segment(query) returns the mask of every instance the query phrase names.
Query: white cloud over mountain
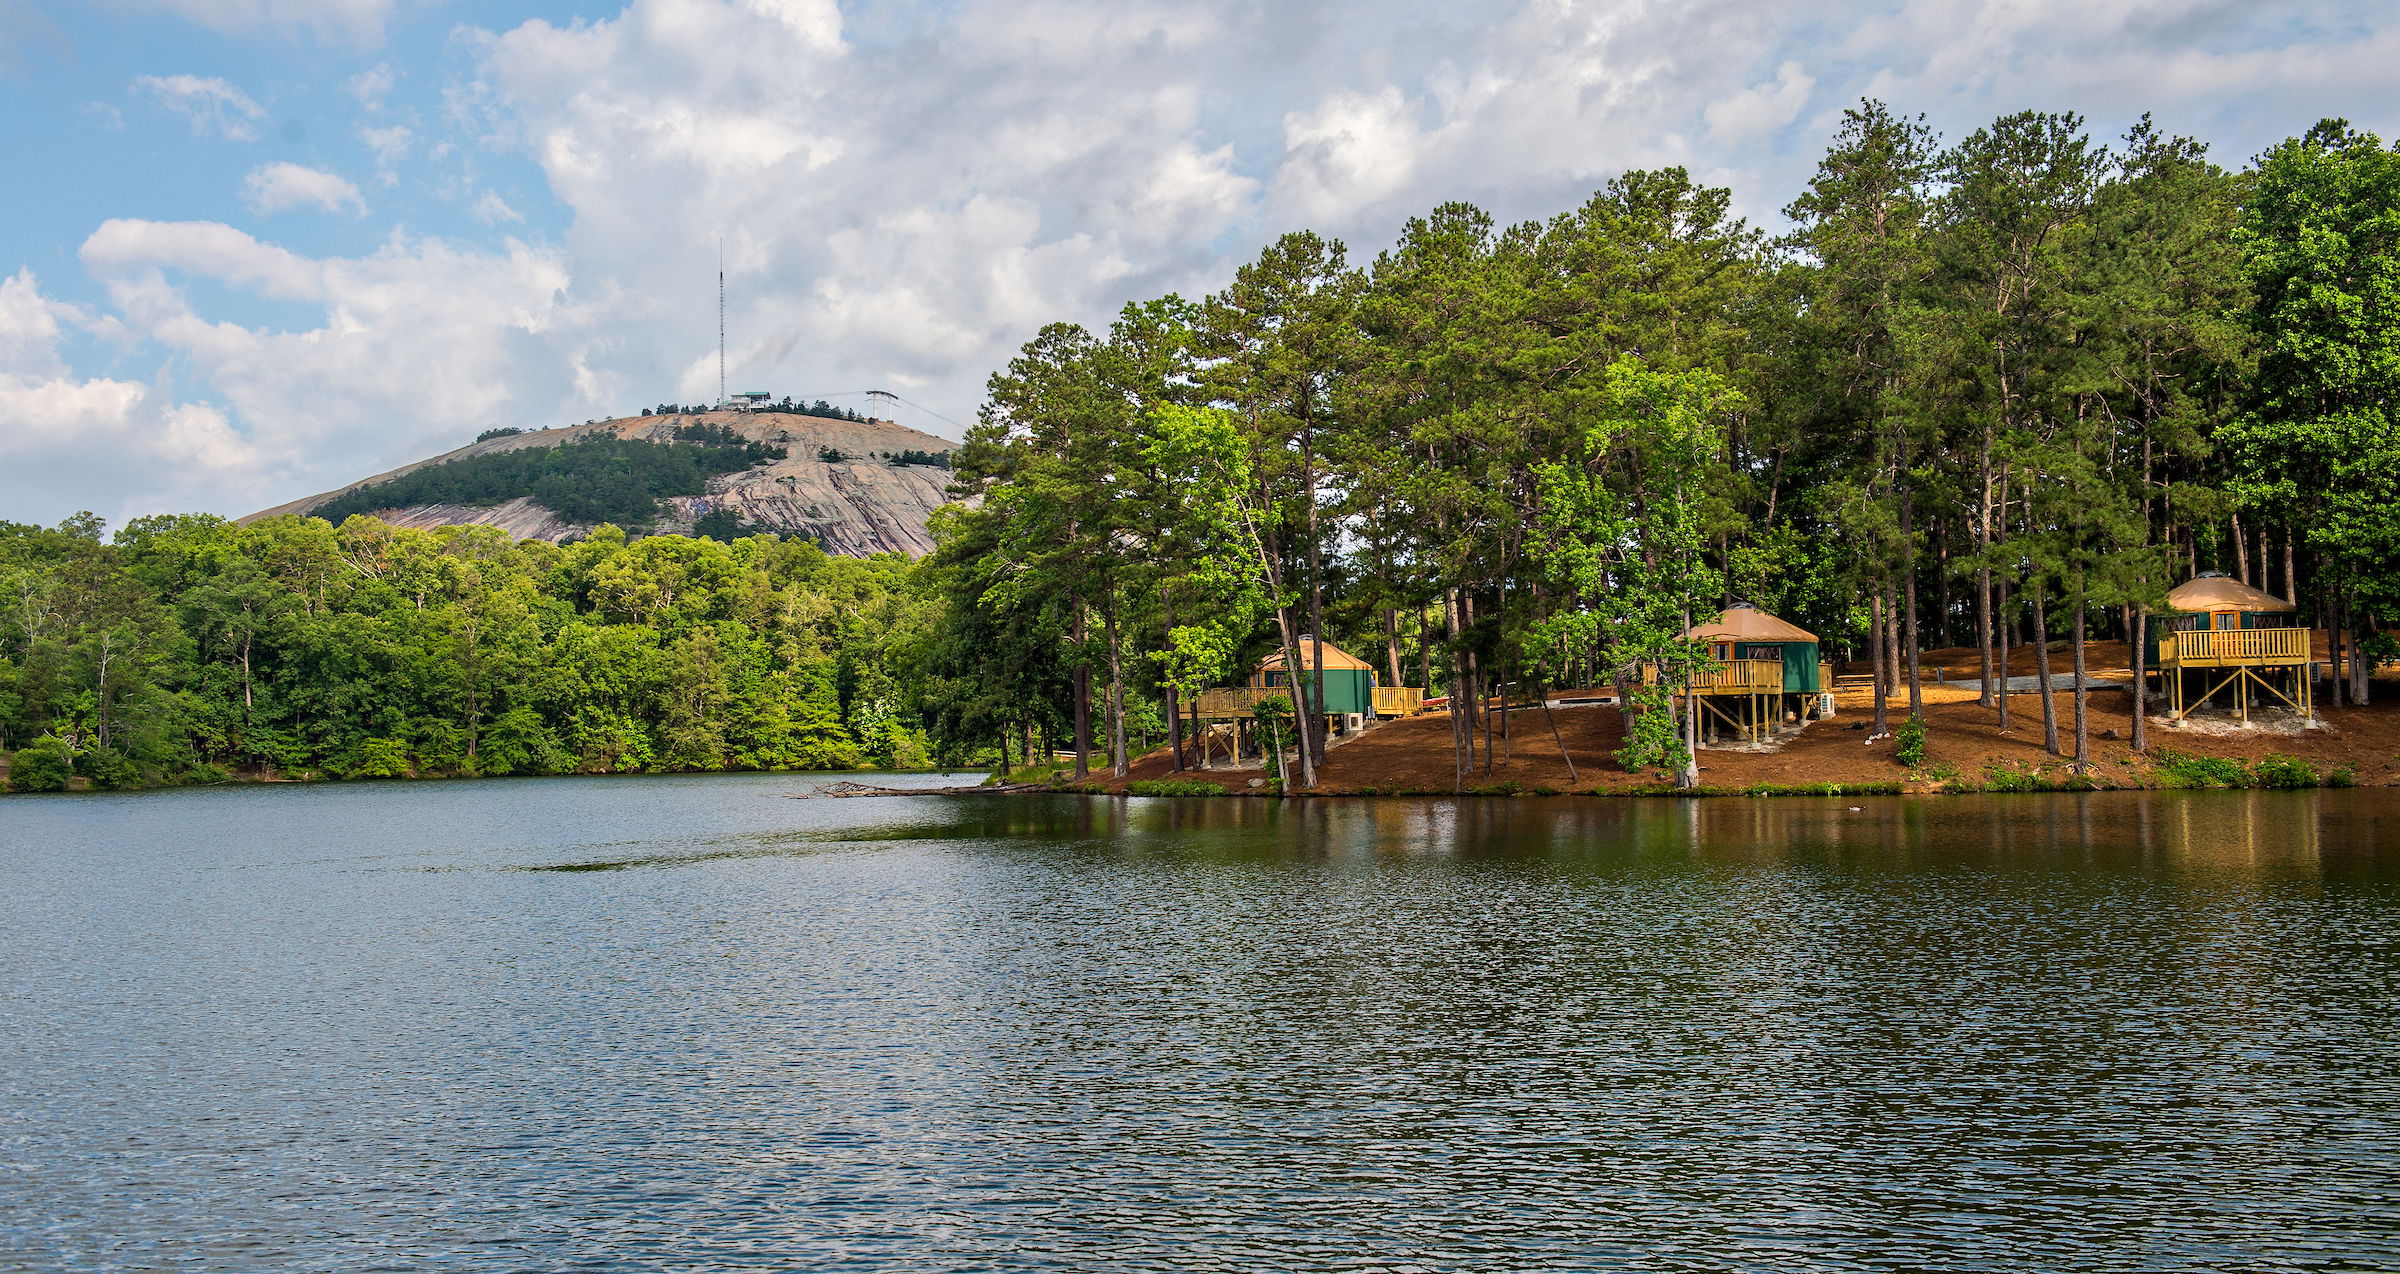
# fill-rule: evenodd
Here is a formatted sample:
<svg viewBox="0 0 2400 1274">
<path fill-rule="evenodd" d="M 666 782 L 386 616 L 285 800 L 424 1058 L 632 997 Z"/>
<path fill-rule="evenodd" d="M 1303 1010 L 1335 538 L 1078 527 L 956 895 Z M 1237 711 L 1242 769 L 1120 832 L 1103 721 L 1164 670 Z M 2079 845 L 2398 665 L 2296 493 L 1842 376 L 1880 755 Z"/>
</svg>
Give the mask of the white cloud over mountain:
<svg viewBox="0 0 2400 1274">
<path fill-rule="evenodd" d="M 985 376 L 1044 321 L 1103 322 L 1125 300 L 1214 288 L 1274 233 L 1308 225 L 1371 255 L 1404 217 L 1464 197 L 1511 219 L 1565 211 L 1625 168 L 1679 163 L 1734 189 L 1741 210 L 1768 219 L 1804 178 L 1843 106 L 1872 93 L 1958 133 L 2019 107 L 2087 110 L 2105 136 L 2143 110 L 2213 142 L 2229 164 L 2329 113 L 2392 131 L 2400 18 L 2365 3 L 2317 3 L 2274 12 L 2229 0 L 2032 0 L 2007 6 L 1947 0 L 1787 8 L 1726 0 L 1520 0 L 1484 8 L 1405 0 L 1297 6 L 1245 1 L 962 0 L 941 8 L 806 0 L 633 0 L 595 20 L 503 22 L 463 9 L 444 66 L 407 62 L 388 50 L 330 70 L 328 95 L 359 111 L 334 126 L 378 172 L 373 252 L 312 256 L 213 221 L 107 220 L 81 245 L 81 264 L 105 289 L 111 367 L 157 366 L 147 381 L 75 377 L 62 360 L 26 376 L 149 426 L 112 426 L 154 481 L 0 482 L 0 516 L 52 518 L 72 504 L 248 510 L 453 443 L 490 424 L 551 424 L 715 394 L 714 274 L 720 242 L 731 280 L 732 387 L 817 395 L 881 385 L 966 420 Z M 220 29 L 376 46 L 406 11 L 381 1 L 152 0 Z M 224 79 L 145 76 L 141 90 L 211 136 L 256 137 L 267 112 Z M 255 169 L 245 187 L 253 211 L 366 212 L 359 187 L 323 168 L 282 162 Z M 414 184 L 444 192 L 462 227 L 446 237 L 409 232 L 391 207 Z M 58 313 L 23 273 L 4 295 L 25 315 Z M 276 321 L 213 312 L 226 291 L 278 307 Z M 0 395 L 0 430 L 28 430 L 23 400 Z M 532 175 L 518 184 L 491 178 L 502 158 Z"/>
</svg>

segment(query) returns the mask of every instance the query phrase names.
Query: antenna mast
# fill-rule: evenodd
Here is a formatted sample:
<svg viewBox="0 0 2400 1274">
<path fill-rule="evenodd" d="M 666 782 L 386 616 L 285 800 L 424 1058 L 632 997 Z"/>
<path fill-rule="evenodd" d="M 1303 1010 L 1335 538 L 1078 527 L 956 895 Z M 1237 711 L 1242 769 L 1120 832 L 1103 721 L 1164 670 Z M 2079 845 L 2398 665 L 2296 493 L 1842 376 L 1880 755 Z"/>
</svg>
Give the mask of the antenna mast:
<svg viewBox="0 0 2400 1274">
<path fill-rule="evenodd" d="M 727 401 L 725 363 L 725 275 L 723 266 L 722 237 L 718 244 L 719 335 L 720 339 L 719 361 L 720 383 L 720 393 L 717 405 L 721 409 Z"/>
</svg>

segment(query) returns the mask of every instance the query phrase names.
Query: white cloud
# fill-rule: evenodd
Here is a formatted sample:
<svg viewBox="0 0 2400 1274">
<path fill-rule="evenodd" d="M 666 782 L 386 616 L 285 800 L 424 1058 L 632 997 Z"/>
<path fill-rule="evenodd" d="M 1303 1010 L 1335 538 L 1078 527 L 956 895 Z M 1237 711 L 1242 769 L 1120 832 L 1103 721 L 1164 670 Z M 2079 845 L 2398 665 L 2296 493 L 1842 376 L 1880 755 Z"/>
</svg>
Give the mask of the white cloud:
<svg viewBox="0 0 2400 1274">
<path fill-rule="evenodd" d="M 573 217 L 566 246 L 610 281 L 620 368 L 654 399 L 714 392 L 713 253 L 723 236 L 732 286 L 732 368 L 746 380 L 784 392 L 819 394 L 886 382 L 926 388 L 962 418 L 983 375 L 1041 321 L 1066 316 L 1104 319 L 1120 300 L 1192 283 L 1218 237 L 1252 213 L 1259 180 L 1236 171 L 1237 148 L 1205 130 L 1206 54 L 1221 18 L 1071 0 L 966 5 L 941 38 L 884 51 L 851 43 L 833 4 L 636 0 L 616 18 L 565 29 L 534 21 L 484 42 L 484 88 Z"/>
<path fill-rule="evenodd" d="M 162 104 L 186 118 L 195 136 L 217 135 L 232 140 L 256 140 L 259 123 L 267 116 L 263 107 L 223 79 L 179 74 L 170 76 L 140 76 L 133 85 L 156 96 Z"/>
<path fill-rule="evenodd" d="M 497 226 L 504 223 L 522 224 L 525 218 L 495 192 L 487 190 L 470 206 L 470 214 L 485 225 Z"/>
<path fill-rule="evenodd" d="M 396 85 L 397 77 L 389 63 L 380 63 L 352 76 L 345 86 L 363 108 L 370 112 L 379 112 L 384 109 L 384 100 Z"/>
<path fill-rule="evenodd" d="M 1720 142 L 1738 144 L 1764 137 L 1792 123 L 1806 104 L 1815 82 L 1797 61 L 1785 61 L 1778 69 L 1774 82 L 1758 84 L 1707 106 L 1703 113 L 1713 139 Z"/>
<path fill-rule="evenodd" d="M 364 217 L 368 211 L 358 187 L 338 175 L 279 160 L 254 169 L 243 182 L 244 203 L 261 216 L 303 207 Z"/>
<path fill-rule="evenodd" d="M 48 521 L 96 503 L 117 518 L 221 497 L 227 486 L 239 487 L 256 472 L 258 458 L 219 409 L 205 404 L 176 403 L 153 386 L 110 378 L 80 379 L 69 372 L 59 349 L 59 318 L 73 309 L 43 296 L 32 273 L 22 270 L 0 284 L 0 474 L 0 493 L 16 508 Z M 94 499 L 95 492 L 108 492 L 112 501 Z"/>
<path fill-rule="evenodd" d="M 386 127 L 377 127 L 361 124 L 357 130 L 358 137 L 374 154 L 378 170 L 378 179 L 387 186 L 397 183 L 396 167 L 408 157 L 415 143 L 415 135 L 409 127 L 396 124 Z"/>
<path fill-rule="evenodd" d="M 609 398 L 604 404 L 576 391 L 570 368 L 590 358 L 592 311 L 571 301 L 569 271 L 555 253 L 513 241 L 496 251 L 472 251 L 438 240 L 396 236 L 368 257 L 312 259 L 218 223 L 111 220 L 82 245 L 82 263 L 107 289 L 112 308 L 131 332 L 165 352 L 240 424 L 249 460 L 238 481 L 218 476 L 208 506 L 241 513 L 328 487 L 462 441 L 490 423 L 557 424 L 598 415 L 632 387 L 603 372 L 588 391 Z M 295 330 L 211 318 L 191 300 L 191 282 L 315 310 L 320 321 Z"/>
</svg>

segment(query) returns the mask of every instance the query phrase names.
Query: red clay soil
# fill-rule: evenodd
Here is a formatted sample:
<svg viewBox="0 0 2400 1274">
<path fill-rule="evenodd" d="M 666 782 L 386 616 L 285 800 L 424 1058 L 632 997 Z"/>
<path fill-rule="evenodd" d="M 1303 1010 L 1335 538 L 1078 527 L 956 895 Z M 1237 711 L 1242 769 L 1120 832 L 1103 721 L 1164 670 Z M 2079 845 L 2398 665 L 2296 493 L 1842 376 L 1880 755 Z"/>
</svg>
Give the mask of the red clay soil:
<svg viewBox="0 0 2400 1274">
<path fill-rule="evenodd" d="M 1936 791 L 1946 780 L 1980 784 L 1992 767 L 2042 771 L 2055 780 L 2071 773 L 2064 759 L 2046 753 L 2039 693 L 2010 694 L 2010 729 L 2001 732 L 1994 709 L 1977 704 L 1971 689 L 1926 685 L 1926 762 L 1913 770 L 1897 763 L 1890 737 L 1869 743 L 1870 693 L 1846 689 L 1837 694 L 1837 716 L 1810 723 L 1771 751 L 1701 750 L 1701 784 L 1715 789 L 1772 785 L 1903 783 L 1909 791 Z M 2153 697 L 2148 759 L 2130 751 L 2130 693 L 2097 689 L 2088 695 L 2093 780 L 2104 787 L 2155 786 L 2149 771 L 2161 750 L 2255 762 L 2274 754 L 2301 759 L 2323 774 L 2348 766 L 2360 785 L 2400 785 L 2400 680 L 2379 679 L 2369 708 L 2318 709 L 2325 728 L 2290 732 L 2267 727 L 2234 730 L 2225 718 L 2180 728 L 2162 724 L 2162 710 Z M 1545 712 L 1538 707 L 1509 713 L 1511 739 L 1497 739 L 1488 768 L 1479 737 L 1475 763 L 1462 784 L 1469 791 L 1515 784 L 1515 790 L 1607 793 L 1659 786 L 1670 777 L 1655 771 L 1629 773 L 1613 758 L 1622 741 L 1621 714 L 1612 706 L 1586 706 Z M 1320 777 L 1320 793 L 1452 792 L 1458 782 L 1449 717 L 1437 714 L 1385 723 L 1331 749 Z M 1239 794 L 1264 775 L 1260 769 L 1172 772 L 1166 748 L 1138 758 L 1125 781 L 1094 774 L 1095 790 L 1122 791 L 1126 782 L 1160 778 L 1206 779 Z M 2123 643 L 2092 643 L 2086 664 L 2098 679 L 2125 668 Z M 1956 677 L 1974 677 L 1975 651 L 1928 652 L 1927 680 L 1937 659 Z M 2061 749 L 2072 755 L 2072 693 L 2056 693 Z M 1890 706 L 1894 725 L 1907 716 L 1905 686 Z M 2033 664 L 2012 652 L 2011 673 L 2030 676 Z M 2069 671 L 2059 656 L 2054 673 Z"/>
</svg>

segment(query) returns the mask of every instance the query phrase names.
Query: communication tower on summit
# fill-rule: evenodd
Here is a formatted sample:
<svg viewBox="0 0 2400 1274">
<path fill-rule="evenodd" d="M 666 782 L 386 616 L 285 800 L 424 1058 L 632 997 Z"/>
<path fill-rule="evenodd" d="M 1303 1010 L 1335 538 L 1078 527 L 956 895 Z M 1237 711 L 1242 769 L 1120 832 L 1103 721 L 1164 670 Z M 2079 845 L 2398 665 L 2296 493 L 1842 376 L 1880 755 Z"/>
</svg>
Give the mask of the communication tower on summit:
<svg viewBox="0 0 2400 1274">
<path fill-rule="evenodd" d="M 868 415 L 870 419 L 876 419 L 896 423 L 898 396 L 890 391 L 878 390 L 865 391 L 865 396 L 868 400 Z"/>
<path fill-rule="evenodd" d="M 719 365 L 720 393 L 716 404 L 723 408 L 728 402 L 726 387 L 725 286 L 725 274 L 723 264 L 722 240 L 720 236 L 718 243 L 718 269 L 717 273 L 719 322 Z"/>
</svg>

